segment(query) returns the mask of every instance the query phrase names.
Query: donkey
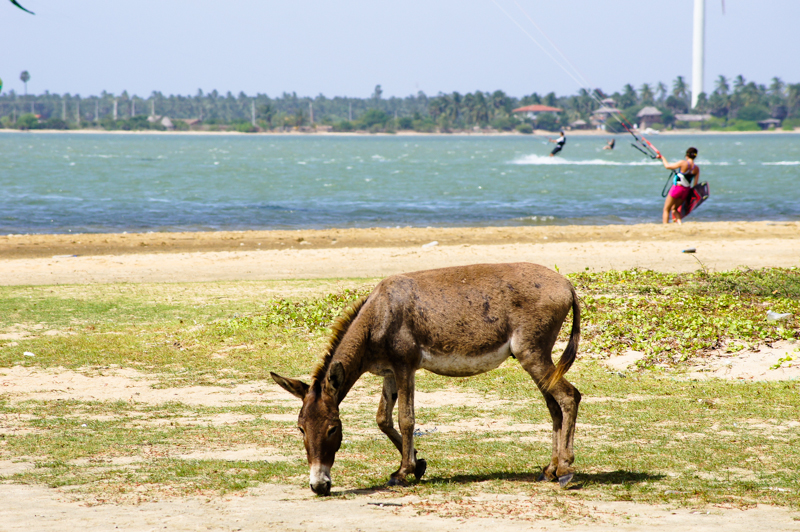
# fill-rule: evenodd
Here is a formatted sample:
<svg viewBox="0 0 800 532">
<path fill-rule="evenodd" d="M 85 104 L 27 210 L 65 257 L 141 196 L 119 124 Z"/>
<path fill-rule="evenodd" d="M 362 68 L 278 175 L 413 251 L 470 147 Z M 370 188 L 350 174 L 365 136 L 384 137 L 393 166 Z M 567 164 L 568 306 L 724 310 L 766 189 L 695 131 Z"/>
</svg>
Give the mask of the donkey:
<svg viewBox="0 0 800 532">
<path fill-rule="evenodd" d="M 331 486 L 331 468 L 343 438 L 338 406 L 361 375 L 368 372 L 384 377 L 376 423 L 401 453 L 401 466 L 390 476 L 389 485 L 405 485 L 409 473 L 420 479 L 426 471 L 426 460 L 416 457 L 413 438 L 415 423 L 414 404 L 415 372 L 421 368 L 440 375 L 459 377 L 472 376 L 497 368 L 509 356 L 516 358 L 542 392 L 553 421 L 551 462 L 543 467 L 539 480 L 559 481 L 563 488 L 573 479 L 573 439 L 581 393 L 563 377 L 576 358 L 580 332 L 580 311 L 577 296 L 569 280 L 543 266 L 525 263 L 460 266 L 395 275 L 382 280 L 369 296 L 358 301 L 336 320 L 327 350 L 309 384 L 270 373 L 277 384 L 303 401 L 298 420 L 310 468 L 310 488 L 318 495 L 329 495 Z M 569 310 L 573 313 L 570 341 L 556 366 L 550 354 Z M 394 428 L 392 414 L 397 401 L 399 432 Z"/>
</svg>

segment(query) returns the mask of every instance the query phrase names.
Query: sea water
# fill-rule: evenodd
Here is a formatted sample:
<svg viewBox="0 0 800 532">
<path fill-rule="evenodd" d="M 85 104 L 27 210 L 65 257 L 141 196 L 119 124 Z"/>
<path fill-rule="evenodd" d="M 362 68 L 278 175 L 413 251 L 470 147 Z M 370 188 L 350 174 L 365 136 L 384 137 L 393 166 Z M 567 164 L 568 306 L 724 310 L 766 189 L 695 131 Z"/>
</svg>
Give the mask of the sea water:
<svg viewBox="0 0 800 532">
<path fill-rule="evenodd" d="M 627 136 L 617 136 L 616 150 L 603 150 L 606 137 L 567 135 L 567 145 L 557 157 L 548 157 L 552 145 L 542 136 L 388 136 L 123 134 L 4 132 L 0 135 L 0 234 L 90 232 L 279 229 L 346 227 L 547 225 L 558 224 L 628 224 L 660 221 L 663 201 L 661 193 L 669 171 L 631 147 Z M 681 159 L 688 145 L 698 147 L 701 180 L 710 182 L 711 198 L 690 216 L 696 221 L 800 220 L 800 134 L 727 135 L 662 135 L 649 138 L 670 161 Z"/>
</svg>

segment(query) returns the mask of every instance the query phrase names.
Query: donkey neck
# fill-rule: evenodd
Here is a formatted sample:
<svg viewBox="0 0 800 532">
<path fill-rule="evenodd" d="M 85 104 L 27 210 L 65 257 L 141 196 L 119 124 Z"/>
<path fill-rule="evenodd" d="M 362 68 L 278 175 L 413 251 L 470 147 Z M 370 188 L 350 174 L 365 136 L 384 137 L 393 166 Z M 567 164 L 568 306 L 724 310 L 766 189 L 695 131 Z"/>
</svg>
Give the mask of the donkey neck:
<svg viewBox="0 0 800 532">
<path fill-rule="evenodd" d="M 353 323 L 345 334 L 331 355 L 325 359 L 321 374 L 325 378 L 329 378 L 332 366 L 340 363 L 344 374 L 344 378 L 337 391 L 337 402 L 340 403 L 346 396 L 355 383 L 366 371 L 365 359 L 366 349 L 365 335 L 357 323 Z"/>
</svg>

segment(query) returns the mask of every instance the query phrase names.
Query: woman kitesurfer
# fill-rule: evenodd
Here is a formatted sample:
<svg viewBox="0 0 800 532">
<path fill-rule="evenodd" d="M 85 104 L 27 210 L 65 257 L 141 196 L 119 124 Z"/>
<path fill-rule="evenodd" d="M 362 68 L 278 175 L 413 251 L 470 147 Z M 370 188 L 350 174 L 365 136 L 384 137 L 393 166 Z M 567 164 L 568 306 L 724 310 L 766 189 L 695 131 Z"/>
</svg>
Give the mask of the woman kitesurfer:
<svg viewBox="0 0 800 532">
<path fill-rule="evenodd" d="M 560 130 L 560 136 L 557 140 L 547 139 L 551 142 L 556 144 L 556 145 L 551 152 L 550 156 L 552 157 L 562 150 L 565 143 L 566 139 L 564 132 Z"/>
<path fill-rule="evenodd" d="M 665 168 L 674 171 L 673 183 L 666 197 L 663 209 L 662 218 L 662 222 L 665 224 L 669 223 L 670 214 L 679 225 L 683 216 L 678 212 L 678 208 L 688 196 L 692 188 L 692 184 L 693 178 L 695 184 L 699 182 L 700 168 L 696 165 L 694 161 L 698 153 L 697 148 L 691 147 L 687 149 L 685 159 L 670 164 L 663 155 L 659 154 L 657 158 L 660 158 Z"/>
<path fill-rule="evenodd" d="M 607 142 L 607 143 L 603 148 L 603 150 L 613 150 L 615 146 L 615 139 L 612 138 L 612 139 Z"/>
</svg>

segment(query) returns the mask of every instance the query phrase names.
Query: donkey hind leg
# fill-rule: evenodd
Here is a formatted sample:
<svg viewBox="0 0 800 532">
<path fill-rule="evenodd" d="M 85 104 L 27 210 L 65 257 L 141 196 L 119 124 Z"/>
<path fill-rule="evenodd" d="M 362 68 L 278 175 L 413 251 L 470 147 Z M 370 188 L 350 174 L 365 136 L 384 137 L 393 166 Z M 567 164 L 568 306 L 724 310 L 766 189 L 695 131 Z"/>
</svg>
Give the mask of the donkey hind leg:
<svg viewBox="0 0 800 532">
<path fill-rule="evenodd" d="M 562 487 L 566 486 L 574 476 L 574 470 L 571 466 L 574 460 L 573 442 L 578 409 L 581 398 L 579 391 L 563 378 L 550 390 L 544 390 L 547 376 L 553 368 L 552 363 L 546 365 L 529 362 L 541 358 L 523 356 L 521 361 L 523 366 L 536 383 L 544 397 L 553 422 L 553 429 L 552 456 L 550 464 L 544 467 L 539 480 L 558 480 Z"/>
<path fill-rule="evenodd" d="M 553 425 L 552 432 L 552 454 L 550 463 L 542 468 L 542 472 L 537 480 L 541 481 L 545 480 L 552 481 L 557 481 L 556 471 L 559 464 L 559 443 L 561 436 L 563 421 L 563 417 L 561 409 L 554 397 L 539 387 L 542 393 L 551 416 Z"/>
<path fill-rule="evenodd" d="M 398 422 L 402 442 L 400 467 L 391 476 L 389 485 L 407 485 L 406 479 L 407 475 L 413 473 L 417 479 L 421 478 L 425 472 L 427 465 L 424 459 L 417 460 L 414 446 L 413 435 L 415 424 L 414 402 L 415 378 L 413 370 L 397 376 L 398 408 Z"/>
<path fill-rule="evenodd" d="M 558 442 L 557 446 L 558 452 L 557 466 L 555 470 L 555 475 L 563 488 L 573 479 L 575 470 L 572 466 L 574 459 L 574 452 L 573 445 L 578 409 L 581 398 L 580 391 L 562 377 L 551 390 L 550 394 L 561 411 L 561 429 L 554 436 Z"/>
</svg>

